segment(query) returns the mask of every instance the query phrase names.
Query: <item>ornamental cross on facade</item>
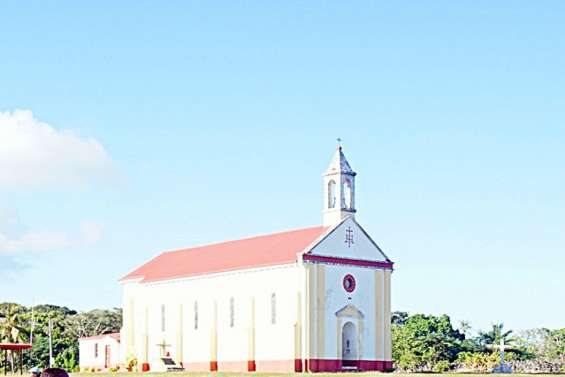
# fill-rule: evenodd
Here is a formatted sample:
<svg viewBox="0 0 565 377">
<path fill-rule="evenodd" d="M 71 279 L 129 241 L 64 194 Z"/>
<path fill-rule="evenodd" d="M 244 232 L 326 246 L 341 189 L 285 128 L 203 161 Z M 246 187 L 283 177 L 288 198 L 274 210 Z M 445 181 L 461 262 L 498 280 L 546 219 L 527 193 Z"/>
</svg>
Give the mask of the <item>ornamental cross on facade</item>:
<svg viewBox="0 0 565 377">
<path fill-rule="evenodd" d="M 166 348 L 172 345 L 168 344 L 167 344 L 165 340 L 163 339 L 161 343 L 157 344 L 156 346 L 160 347 L 161 356 L 167 356 L 167 352 Z"/>
<path fill-rule="evenodd" d="M 346 230 L 346 234 L 345 243 L 349 246 L 347 247 L 351 247 L 352 244 L 354 244 L 353 235 L 353 231 L 350 226 Z"/>
</svg>

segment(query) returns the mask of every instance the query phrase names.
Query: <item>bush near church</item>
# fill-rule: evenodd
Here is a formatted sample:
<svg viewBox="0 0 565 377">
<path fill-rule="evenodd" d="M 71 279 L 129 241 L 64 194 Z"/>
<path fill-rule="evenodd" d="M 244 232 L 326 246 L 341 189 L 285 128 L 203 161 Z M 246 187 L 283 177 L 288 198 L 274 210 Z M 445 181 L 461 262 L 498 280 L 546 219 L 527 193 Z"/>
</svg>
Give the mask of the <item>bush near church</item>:
<svg viewBox="0 0 565 377">
<path fill-rule="evenodd" d="M 489 331 L 484 332 L 480 331 L 476 337 L 469 337 L 464 331 L 454 329 L 449 317 L 445 315 L 439 316 L 417 314 L 410 316 L 404 312 L 394 312 L 392 316 L 393 357 L 397 371 L 414 372 L 443 372 L 451 370 L 478 372 L 490 372 L 500 362 L 500 353 L 492 351 L 489 345 L 497 344 L 502 336 L 506 344 L 511 344 L 513 351 L 505 353 L 505 360 L 516 373 L 565 373 L 565 329 L 552 330 L 544 329 L 533 329 L 515 335 L 510 331 L 502 332 L 502 324 L 493 325 Z"/>
</svg>

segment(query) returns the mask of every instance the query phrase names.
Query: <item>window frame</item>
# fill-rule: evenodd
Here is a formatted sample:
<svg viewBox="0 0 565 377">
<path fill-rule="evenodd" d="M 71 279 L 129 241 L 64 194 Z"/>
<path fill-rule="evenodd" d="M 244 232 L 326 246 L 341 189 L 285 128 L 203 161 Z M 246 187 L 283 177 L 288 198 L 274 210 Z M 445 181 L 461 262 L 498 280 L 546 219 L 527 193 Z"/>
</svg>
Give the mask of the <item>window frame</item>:
<svg viewBox="0 0 565 377">
<path fill-rule="evenodd" d="M 276 325 L 277 323 L 277 297 L 275 292 L 274 291 L 271 295 L 271 299 L 270 303 L 271 309 L 271 325 Z"/>
<path fill-rule="evenodd" d="M 194 329 L 194 330 L 198 330 L 199 323 L 198 310 L 198 301 L 196 300 L 194 301 L 193 310 Z"/>
<path fill-rule="evenodd" d="M 335 181 L 336 180 L 331 179 L 328 181 L 327 188 L 328 195 L 327 200 L 327 208 L 329 209 L 333 209 L 336 207 L 337 189 L 337 185 Z"/>
<path fill-rule="evenodd" d="M 234 297 L 230 297 L 229 302 L 229 327 L 231 328 L 235 327 L 235 301 Z"/>
<path fill-rule="evenodd" d="M 165 332 L 166 330 L 166 309 L 165 304 L 161 304 L 161 325 L 161 332 Z"/>
</svg>

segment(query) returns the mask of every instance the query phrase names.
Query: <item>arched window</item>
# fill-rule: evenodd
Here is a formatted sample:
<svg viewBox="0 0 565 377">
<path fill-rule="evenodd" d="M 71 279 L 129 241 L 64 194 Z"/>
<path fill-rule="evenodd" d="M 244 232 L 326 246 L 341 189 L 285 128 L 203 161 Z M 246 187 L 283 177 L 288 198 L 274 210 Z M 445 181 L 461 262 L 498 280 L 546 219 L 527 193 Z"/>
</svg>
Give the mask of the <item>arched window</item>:
<svg viewBox="0 0 565 377">
<path fill-rule="evenodd" d="M 235 304 L 233 296 L 232 298 L 231 296 L 229 304 L 230 306 L 230 327 L 234 327 L 235 321 Z"/>
<path fill-rule="evenodd" d="M 276 295 L 277 294 L 273 293 L 271 295 L 271 324 L 276 324 Z"/>
<path fill-rule="evenodd" d="M 194 309 L 193 307 L 194 315 L 194 329 L 197 330 L 198 328 L 198 303 L 196 300 L 194 303 Z"/>
<path fill-rule="evenodd" d="M 346 179 L 344 183 L 344 192 L 343 199 L 344 203 L 344 208 L 352 209 L 353 207 L 352 198 L 353 200 L 352 191 L 352 184 L 350 180 Z"/>
<path fill-rule="evenodd" d="M 165 306 L 163 303 L 161 306 L 161 331 L 163 331 L 164 332 L 166 328 L 166 315 Z"/>
<path fill-rule="evenodd" d="M 328 197 L 328 208 L 335 208 L 336 196 L 336 184 L 334 180 L 330 180 L 328 183 L 328 189 L 327 187 Z"/>
</svg>

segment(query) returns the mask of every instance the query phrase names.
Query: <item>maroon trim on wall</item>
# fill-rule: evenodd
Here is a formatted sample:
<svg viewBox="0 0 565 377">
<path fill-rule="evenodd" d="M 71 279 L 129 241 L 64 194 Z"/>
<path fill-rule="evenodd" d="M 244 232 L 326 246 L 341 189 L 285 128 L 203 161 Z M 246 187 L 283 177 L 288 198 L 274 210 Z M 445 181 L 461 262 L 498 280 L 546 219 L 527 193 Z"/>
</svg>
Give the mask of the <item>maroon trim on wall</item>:
<svg viewBox="0 0 565 377">
<path fill-rule="evenodd" d="M 336 372 L 343 371 L 342 359 L 308 359 L 310 360 L 305 360 L 306 370 L 310 372 Z M 392 369 L 393 365 L 392 361 L 361 360 L 355 362 L 358 371 L 383 371 Z"/>
<path fill-rule="evenodd" d="M 392 367 L 392 362 L 379 361 L 367 360 L 359 360 L 357 363 L 358 370 L 367 371 L 383 371 L 387 370 L 386 364 L 389 363 Z"/>
<path fill-rule="evenodd" d="M 213 361 L 207 363 L 203 362 L 187 363 L 182 363 L 187 371 L 239 371 L 243 372 L 247 371 L 251 372 L 255 371 L 260 372 L 284 372 L 288 373 L 295 372 L 339 372 L 344 371 L 341 359 L 292 359 L 288 360 L 257 360 L 217 362 Z M 382 371 L 391 370 L 393 366 L 392 361 L 359 360 L 353 363 L 357 366 L 357 371 Z"/>
<path fill-rule="evenodd" d="M 379 268 L 392 269 L 394 264 L 393 262 L 371 261 L 356 259 L 334 257 L 314 255 L 308 254 L 303 254 L 303 261 L 309 261 L 316 262 L 337 264 L 367 267 Z"/>
<path fill-rule="evenodd" d="M 307 362 L 309 372 L 334 372 L 341 371 L 342 369 L 341 359 L 308 359 Z"/>
<path fill-rule="evenodd" d="M 294 372 L 297 372 L 302 373 L 303 371 L 303 367 L 302 360 L 300 359 L 295 359 L 295 363 Z"/>
</svg>

